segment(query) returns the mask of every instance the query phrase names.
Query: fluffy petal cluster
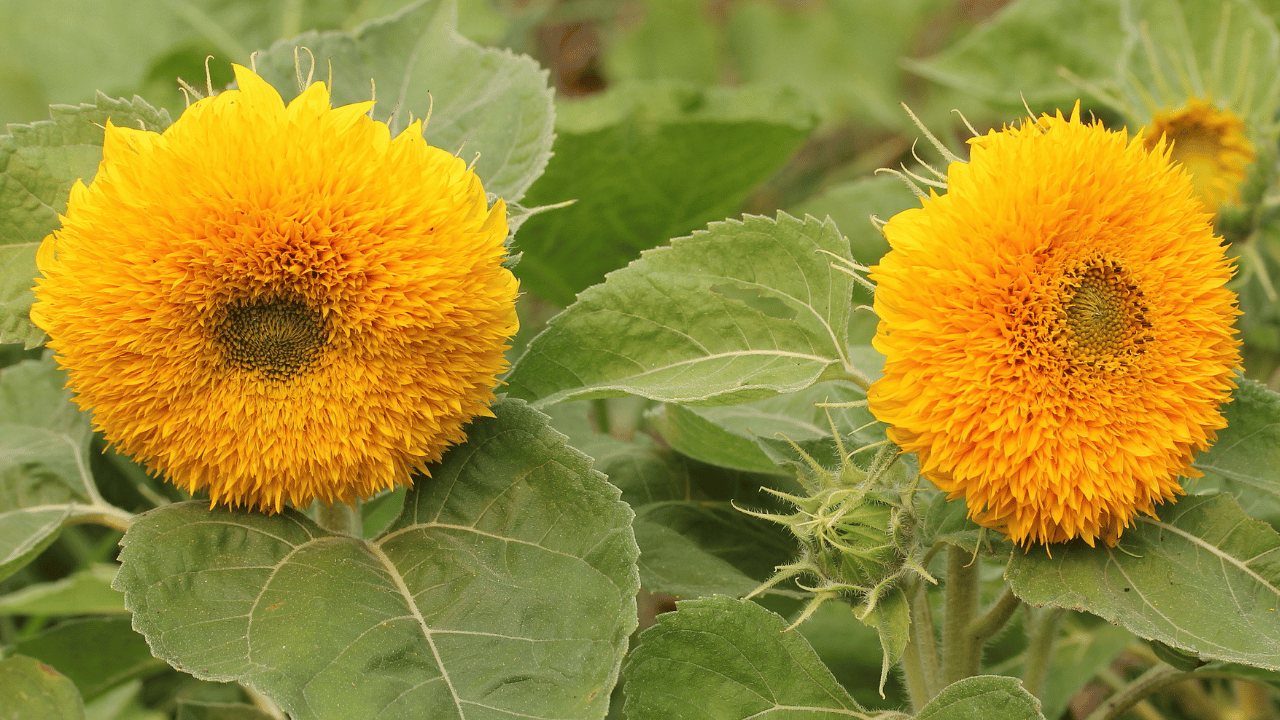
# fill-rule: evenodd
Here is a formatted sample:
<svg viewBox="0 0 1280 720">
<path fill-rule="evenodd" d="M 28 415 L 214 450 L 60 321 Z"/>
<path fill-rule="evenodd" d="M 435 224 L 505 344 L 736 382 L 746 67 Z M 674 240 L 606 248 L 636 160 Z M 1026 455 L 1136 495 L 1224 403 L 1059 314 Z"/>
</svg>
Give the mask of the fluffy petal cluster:
<svg viewBox="0 0 1280 720">
<path fill-rule="evenodd" d="M 403 483 L 464 437 L 464 427 L 474 416 L 487 415 L 508 338 L 517 330 L 515 277 L 505 268 L 506 213 L 501 200 L 489 207 L 480 181 L 461 159 L 425 143 L 417 122 L 393 139 L 387 126 L 367 117 L 372 102 L 331 108 L 327 87 L 315 83 L 287 106 L 273 88 L 247 68 L 235 67 L 239 88 L 193 103 L 163 135 L 108 125 L 99 172 L 90 185 L 75 185 L 61 226 L 39 249 L 34 322 L 47 332 L 81 404 L 112 443 L 188 490 L 206 489 L 212 502 L 278 511 L 286 501 L 303 507 L 313 499 L 348 502 Z"/>
<path fill-rule="evenodd" d="M 1199 475 L 1189 463 L 1216 438 L 1240 360 L 1234 335 L 1235 295 L 1224 286 L 1234 271 L 1183 170 L 1172 164 L 1165 146 L 1149 153 L 1141 140 L 1080 121 L 1078 105 L 1068 120 L 1060 113 L 971 139 L 971 162 L 950 165 L 946 192 L 892 218 L 883 229 L 892 249 L 871 272 L 876 283 L 875 308 L 881 319 L 873 345 L 887 357 L 884 375 L 869 391 L 870 408 L 902 450 L 918 452 L 922 474 L 953 498 L 965 497 L 972 518 L 1021 544 L 1100 539 L 1113 546 L 1132 518 L 1181 493 L 1178 477 Z"/>
<path fill-rule="evenodd" d="M 1230 110 L 1221 110 L 1203 100 L 1193 97 L 1181 108 L 1156 114 L 1144 135 L 1144 142 L 1147 150 L 1154 150 L 1162 141 L 1171 147 L 1171 160 L 1183 165 L 1190 175 L 1205 212 L 1216 213 L 1221 206 L 1240 202 L 1240 186 L 1245 182 L 1248 168 L 1257 155 L 1246 136 L 1244 122 Z"/>
</svg>

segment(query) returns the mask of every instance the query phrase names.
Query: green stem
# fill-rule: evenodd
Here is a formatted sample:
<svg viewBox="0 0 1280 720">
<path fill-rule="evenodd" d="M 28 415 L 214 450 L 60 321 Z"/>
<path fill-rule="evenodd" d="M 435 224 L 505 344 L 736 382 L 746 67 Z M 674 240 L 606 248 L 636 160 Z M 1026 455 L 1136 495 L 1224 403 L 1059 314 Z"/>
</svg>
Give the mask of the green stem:
<svg viewBox="0 0 1280 720">
<path fill-rule="evenodd" d="M 1085 720 L 1115 720 L 1143 699 L 1166 685 L 1182 679 L 1192 673 L 1182 672 L 1165 663 L 1160 663 L 1129 683 L 1122 689 L 1103 702 Z"/>
<path fill-rule="evenodd" d="M 903 655 L 903 669 L 913 713 L 917 713 L 940 691 L 938 658 L 930 600 L 926 583 L 922 580 L 918 580 L 908 594 L 911 599 L 911 621 L 909 627 L 909 639 Z"/>
<path fill-rule="evenodd" d="M 1010 587 L 1006 587 L 1004 591 L 994 604 L 980 617 L 974 620 L 969 629 L 970 641 L 979 649 L 1005 625 L 1021 605 L 1020 599 L 1015 595 Z"/>
<path fill-rule="evenodd" d="M 319 501 L 317 516 L 317 523 L 323 528 L 336 533 L 350 535 L 358 538 L 362 537 L 361 514 L 358 509 L 359 501 L 354 506 L 339 502 L 328 504 Z"/>
<path fill-rule="evenodd" d="M 980 666 L 981 647 L 974 647 L 970 633 L 970 627 L 978 606 L 979 563 L 975 554 L 953 545 L 947 548 L 947 569 L 944 583 L 943 682 L 947 685 L 977 674 Z"/>
<path fill-rule="evenodd" d="M 88 506 L 79 506 L 66 521 L 65 525 L 88 524 L 104 525 L 120 532 L 126 532 L 135 518 L 133 514 L 110 505 L 103 504 Z M 84 511 L 78 508 L 85 507 Z"/>
<path fill-rule="evenodd" d="M 255 689 L 242 683 L 241 686 L 254 704 L 254 706 L 275 720 L 289 720 L 285 714 L 273 700 Z"/>
<path fill-rule="evenodd" d="M 596 424 L 597 430 L 600 434 L 607 435 L 611 435 L 611 420 L 609 412 L 609 404 L 607 399 L 602 398 L 592 399 L 592 414 Z"/>
<path fill-rule="evenodd" d="M 1060 625 L 1061 619 L 1065 613 L 1065 609 L 1048 607 L 1040 610 L 1034 614 L 1030 630 L 1030 640 L 1028 650 L 1028 659 L 1023 683 L 1028 692 L 1037 697 L 1042 695 Z"/>
</svg>

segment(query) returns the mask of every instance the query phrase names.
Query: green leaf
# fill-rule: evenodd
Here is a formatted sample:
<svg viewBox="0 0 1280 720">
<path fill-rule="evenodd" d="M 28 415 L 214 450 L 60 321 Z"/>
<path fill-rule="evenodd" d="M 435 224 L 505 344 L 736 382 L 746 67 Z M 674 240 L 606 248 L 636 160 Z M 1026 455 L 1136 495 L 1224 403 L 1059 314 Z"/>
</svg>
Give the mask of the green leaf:
<svg viewBox="0 0 1280 720">
<path fill-rule="evenodd" d="M 807 200 L 790 211 L 797 216 L 812 215 L 819 218 L 830 217 L 849 239 L 852 257 L 862 265 L 875 265 L 889 249 L 888 242 L 870 220 L 873 215 L 886 221 L 901 211 L 919 206 L 919 201 L 902 180 L 891 175 L 882 174 L 872 177 L 832 186 L 816 197 Z"/>
<path fill-rule="evenodd" d="M 798 457 L 789 442 L 794 443 L 814 457 L 823 459 L 834 452 L 832 425 L 840 433 L 848 451 L 885 439 L 883 429 L 865 407 L 818 408 L 817 403 L 865 402 L 865 393 L 851 383 L 831 382 L 815 385 L 802 391 L 733 406 L 697 408 L 668 404 L 660 412 L 649 415 L 650 423 L 670 446 L 684 454 L 710 464 L 746 471 L 789 475 L 794 474 L 794 468 L 779 466 L 780 457 Z"/>
<path fill-rule="evenodd" d="M 863 707 L 901 708 L 906 701 L 901 683 L 891 680 L 885 690 L 886 698 L 881 698 L 878 688 L 882 662 L 882 646 L 877 630 L 858 620 L 852 607 L 847 602 L 829 602 L 823 604 L 807 619 L 796 628 L 812 646 L 838 681 Z"/>
<path fill-rule="evenodd" d="M 733 404 L 803 389 L 820 380 L 863 375 L 851 363 L 845 343 L 853 279 L 832 267 L 833 259 L 821 251 L 848 259 L 848 245 L 832 224 L 780 214 L 777 221 L 757 216 L 711 224 L 708 230 L 672 241 L 671 247 L 656 249 L 586 292 L 533 341 L 507 377 L 509 394 L 545 405 L 567 400 L 637 394 L 654 400 L 701 405 Z"/>
<path fill-rule="evenodd" d="M 38 635 L 21 640 L 14 646 L 17 652 L 40 660 L 56 668 L 74 682 L 85 699 L 91 700 L 116 687 L 134 679 L 154 675 L 168 668 L 164 661 L 153 657 L 144 638 L 132 629 L 128 617 L 79 619 L 61 623 Z"/>
<path fill-rule="evenodd" d="M 1005 574 L 1018 596 L 1031 604 L 1063 607 L 1089 612 L 1124 627 L 1136 635 L 1209 658 L 1280 670 L 1280 535 L 1264 523 L 1250 519 L 1230 495 L 1189 496 L 1160 509 L 1160 518 L 1137 517 L 1116 548 L 1093 547 L 1077 542 L 1044 548 L 1015 549 Z"/>
<path fill-rule="evenodd" d="M 625 442 L 606 436 L 598 436 L 595 440 L 579 446 L 580 450 L 594 458 L 594 468 L 605 474 L 611 483 L 622 491 L 622 500 L 633 506 L 664 501 L 689 499 L 691 492 L 690 472 L 685 460 L 669 449 L 658 446 L 646 435 L 637 435 L 631 442 Z"/>
<path fill-rule="evenodd" d="M 885 686 L 890 670 L 901 657 L 909 640 L 909 631 L 911 619 L 911 608 L 903 588 L 895 586 L 884 592 L 880 597 L 875 607 L 868 611 L 862 621 L 877 631 L 882 651 L 882 659 L 878 691 L 883 697 L 885 690 Z M 865 603 L 854 610 L 856 614 L 863 614 Z"/>
<path fill-rule="evenodd" d="M 1235 481 L 1256 493 L 1268 495 L 1275 499 L 1280 499 L 1280 395 L 1268 389 L 1260 383 L 1240 377 L 1230 403 L 1222 409 L 1228 426 L 1219 432 L 1217 439 L 1209 449 L 1198 456 L 1194 464 L 1197 469 Z"/>
<path fill-rule="evenodd" d="M 912 54 L 922 26 L 932 12 L 943 4 L 937 0 L 900 0 L 890 3 L 873 0 L 829 0 L 819 3 L 779 3 L 762 0 L 747 0 L 731 4 L 728 21 L 728 41 L 742 80 L 795 86 L 817 102 L 823 120 L 832 121 L 848 116 L 882 125 L 901 127 L 909 121 L 897 105 L 908 92 L 898 58 Z"/>
<path fill-rule="evenodd" d="M 1069 618 L 1064 624 L 1066 632 L 1056 640 L 1047 676 L 1053 680 L 1046 683 L 1041 695 L 1044 717 L 1049 718 L 1061 718 L 1066 711 L 1073 696 L 1094 678 L 1100 672 L 1109 666 L 1119 653 L 1133 641 L 1133 635 L 1123 628 L 1094 619 L 1094 624 L 1086 625 Z"/>
<path fill-rule="evenodd" d="M 621 29 L 606 47 L 604 62 L 606 75 L 611 85 L 638 80 L 677 79 L 705 86 L 716 84 L 720 76 L 719 34 L 703 4 L 684 0 L 644 0 L 644 22 L 631 29 Z"/>
<path fill-rule="evenodd" d="M 37 272 L 35 262 L 36 249 L 45 237 L 60 226 L 59 214 L 65 211 L 70 189 L 76 180 L 91 181 L 102 158 L 103 127 L 109 118 L 116 125 L 161 130 L 170 124 L 167 112 L 155 110 L 141 99 L 115 100 L 99 93 L 94 104 L 49 107 L 51 120 L 25 125 L 8 125 L 8 135 L 0 135 L 0 343 L 20 342 L 29 347 L 38 346 L 45 334 L 30 324 L 27 315 L 34 298 L 32 288 Z"/>
<path fill-rule="evenodd" d="M 274 720 L 273 716 L 251 705 L 235 703 L 211 703 L 181 702 L 178 707 L 177 720 Z"/>
<path fill-rule="evenodd" d="M 627 718 L 670 718 L 693 717 L 708 720 L 742 720 L 746 718 L 847 718 L 862 709 L 838 683 L 800 633 L 783 633 L 788 624 L 783 618 L 751 602 L 719 597 L 677 603 L 677 612 L 659 615 L 655 625 L 644 631 L 624 670 Z"/>
<path fill-rule="evenodd" d="M 544 169 L 550 156 L 555 112 L 546 72 L 528 57 L 477 45 L 456 32 L 456 0 L 424 0 L 390 17 L 369 22 L 350 32 L 310 32 L 276 43 L 257 57 L 256 71 L 287 98 L 298 93 L 295 53 L 303 46 L 312 54 L 301 54 L 301 72 L 305 78 L 314 55 L 314 79 L 327 81 L 332 66 L 332 100 L 335 106 L 370 100 L 372 78 L 379 101 L 372 116 L 389 124 L 394 135 L 409 124 L 410 118 L 429 118 L 423 134 L 430 144 L 469 159 L 479 153 L 475 168 L 487 192 L 512 202 L 519 201 Z"/>
<path fill-rule="evenodd" d="M 73 683 L 51 667 L 29 657 L 16 656 L 0 660 L 0 706 L 8 716 L 22 720 L 82 720 L 85 716 L 83 703 Z"/>
<path fill-rule="evenodd" d="M 916 720 L 971 720 L 976 717 L 985 720 L 1044 720 L 1045 716 L 1040 711 L 1040 702 L 1023 688 L 1021 682 L 1015 678 L 1000 676 L 978 676 L 961 680 L 946 687 L 916 715 Z"/>
<path fill-rule="evenodd" d="M 635 534 L 641 553 L 639 564 L 641 584 L 646 590 L 688 598 L 714 595 L 741 596 L 752 591 L 774 573 L 775 567 L 790 561 L 796 553 L 796 540 L 783 526 L 744 514 L 727 503 L 695 502 L 663 502 L 636 507 Z"/>
<path fill-rule="evenodd" d="M 559 105 L 557 152 L 540 180 L 530 189 L 526 205 L 546 205 L 575 199 L 573 206 L 533 216 L 522 226 L 516 248 L 524 253 L 517 269 L 525 288 L 562 307 L 573 302 L 576 295 L 649 249 L 738 212 L 749 192 L 779 169 L 807 137 L 814 123 L 806 103 L 791 90 L 716 87 L 704 88 L 672 82 L 621 85 L 595 97 Z"/>
<path fill-rule="evenodd" d="M 1034 110 L 1069 106 L 1085 92 L 1058 72 L 1061 66 L 1088 81 L 1114 76 L 1126 37 L 1121 25 L 1120 0 L 1082 0 L 1068 4 L 1051 0 L 1016 0 L 946 50 L 926 60 L 904 60 L 905 66 L 921 75 L 1010 112 L 1023 113 L 1023 99 Z"/>
<path fill-rule="evenodd" d="M 165 506 L 138 518 L 124 538 L 117 584 L 154 653 L 201 679 L 238 680 L 265 693 L 295 718 L 400 718 L 409 713 L 441 718 L 519 715 L 532 718 L 598 718 L 604 715 L 630 631 L 636 626 L 637 552 L 630 527 L 631 511 L 589 463 L 546 424 L 546 417 L 518 401 L 502 400 L 492 406 L 496 417 L 472 423 L 467 443 L 454 448 L 406 495 L 403 513 L 379 539 L 368 541 L 324 531 L 295 510 L 273 516 L 211 509 L 199 502 Z"/>
<path fill-rule="evenodd" d="M 62 527 L 76 516 L 100 513 L 125 514 L 101 501 L 90 475 L 87 452 L 92 435 L 89 418 L 70 401 L 70 390 L 64 389 L 65 375 L 50 357 L 40 361 L 25 361 L 0 371 L 0 580 L 24 566 L 55 540 Z"/>
<path fill-rule="evenodd" d="M 117 565 L 106 563 L 96 563 L 61 580 L 28 585 L 16 591 L 0 596 L 0 614 L 49 615 L 122 614 L 126 612 L 122 595 L 110 587 L 117 570 Z"/>
</svg>

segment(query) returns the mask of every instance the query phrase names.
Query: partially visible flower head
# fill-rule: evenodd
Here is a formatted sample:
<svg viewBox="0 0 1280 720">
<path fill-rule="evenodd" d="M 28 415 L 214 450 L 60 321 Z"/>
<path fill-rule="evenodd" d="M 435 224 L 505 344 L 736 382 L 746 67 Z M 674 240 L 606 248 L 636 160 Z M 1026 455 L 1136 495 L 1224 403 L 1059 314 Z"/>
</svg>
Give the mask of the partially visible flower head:
<svg viewBox="0 0 1280 720">
<path fill-rule="evenodd" d="M 1234 271 L 1182 168 L 1171 163 L 1167 146 L 1147 152 L 1142 140 L 1079 121 L 1079 104 L 1068 120 L 1060 113 L 971 139 L 971 161 L 951 163 L 945 192 L 893 217 L 883 228 L 892 249 L 871 272 L 880 324 L 873 345 L 887 357 L 883 376 L 868 391 L 869 407 L 902 450 L 918 452 L 921 473 L 953 498 L 964 497 L 974 520 L 1022 544 L 1101 539 L 1113 546 L 1133 517 L 1181 493 L 1178 476 L 1199 476 L 1189 463 L 1225 425 L 1220 406 L 1228 401 L 1239 359 L 1232 321 L 1238 313 L 1234 293 L 1224 287 Z"/>
<path fill-rule="evenodd" d="M 1230 110 L 1219 109 L 1209 102 L 1192 97 L 1183 107 L 1156 113 L 1143 135 L 1145 147 L 1151 152 L 1163 142 L 1170 146 L 1171 160 L 1183 165 L 1189 174 L 1205 212 L 1216 214 L 1222 206 L 1240 202 L 1240 188 L 1246 179 L 1248 167 L 1256 157 L 1253 146 L 1246 137 L 1244 121 Z"/>
<path fill-rule="evenodd" d="M 107 124 L 102 163 L 92 183 L 73 187 L 62 227 L 41 244 L 32 319 L 46 331 L 82 407 L 90 411 L 109 441 L 187 490 L 207 489 L 212 502 L 278 511 L 286 500 L 302 507 L 314 499 L 348 502 L 402 483 L 440 457 L 445 448 L 464 439 L 464 424 L 487 413 L 509 336 L 515 333 L 517 281 L 504 266 L 507 223 L 502 200 L 489 207 L 480 181 L 461 159 L 425 143 L 417 122 L 393 139 L 387 126 L 366 116 L 372 102 L 331 108 L 326 85 L 316 82 L 286 107 L 277 91 L 248 69 L 235 67 L 238 89 L 197 101 L 162 135 Z"/>
</svg>

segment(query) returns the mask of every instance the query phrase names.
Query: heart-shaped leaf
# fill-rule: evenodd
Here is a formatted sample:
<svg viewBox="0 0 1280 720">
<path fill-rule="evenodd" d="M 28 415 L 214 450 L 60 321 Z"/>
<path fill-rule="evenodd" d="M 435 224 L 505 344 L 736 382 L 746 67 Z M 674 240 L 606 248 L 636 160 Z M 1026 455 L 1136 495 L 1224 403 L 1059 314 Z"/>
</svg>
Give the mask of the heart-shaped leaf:
<svg viewBox="0 0 1280 720">
<path fill-rule="evenodd" d="M 353 718 L 599 718 L 604 715 L 630 631 L 636 626 L 637 551 L 630 527 L 632 513 L 582 454 L 568 447 L 542 415 L 519 401 L 496 402 L 495 417 L 471 424 L 466 443 L 455 448 L 406 495 L 403 514 L 372 542 L 323 530 L 294 510 L 275 516 L 215 509 L 198 502 L 167 506 L 141 516 L 125 536 L 117 585 L 156 655 L 201 678 L 244 682 L 276 700 L 295 720 Z"/>
</svg>

